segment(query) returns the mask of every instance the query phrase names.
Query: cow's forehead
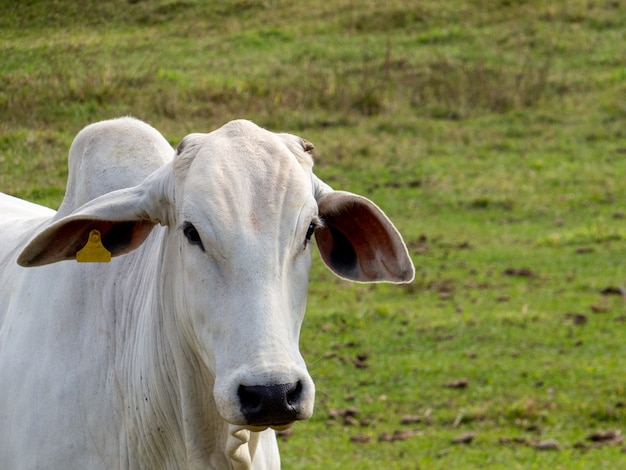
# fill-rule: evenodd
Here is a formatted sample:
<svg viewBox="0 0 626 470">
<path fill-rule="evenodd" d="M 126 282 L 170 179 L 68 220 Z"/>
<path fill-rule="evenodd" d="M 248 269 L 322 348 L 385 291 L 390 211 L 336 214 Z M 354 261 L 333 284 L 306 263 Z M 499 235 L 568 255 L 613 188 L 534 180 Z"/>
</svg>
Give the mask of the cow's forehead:
<svg viewBox="0 0 626 470">
<path fill-rule="evenodd" d="M 185 137 L 178 146 L 174 168 L 178 179 L 187 179 L 189 167 L 194 166 L 195 171 L 237 171 L 239 178 L 256 177 L 255 170 L 263 169 L 268 172 L 279 171 L 281 167 L 289 167 L 297 163 L 308 173 L 312 171 L 313 159 L 310 153 L 312 145 L 301 138 L 290 134 L 277 134 L 266 130 L 249 121 L 238 120 L 230 122 L 217 130 L 207 134 L 191 134 Z"/>
<path fill-rule="evenodd" d="M 177 194 L 184 193 L 183 200 L 177 200 L 177 205 L 205 206 L 208 212 L 228 213 L 233 217 L 254 212 L 263 217 L 279 216 L 290 207 L 296 212 L 313 201 L 312 174 L 313 160 L 309 152 L 312 146 L 301 138 L 288 134 L 276 134 L 263 129 L 248 121 L 240 120 L 231 122 L 216 131 L 206 134 L 192 134 L 184 138 L 179 147 L 174 169 L 179 190 Z"/>
</svg>

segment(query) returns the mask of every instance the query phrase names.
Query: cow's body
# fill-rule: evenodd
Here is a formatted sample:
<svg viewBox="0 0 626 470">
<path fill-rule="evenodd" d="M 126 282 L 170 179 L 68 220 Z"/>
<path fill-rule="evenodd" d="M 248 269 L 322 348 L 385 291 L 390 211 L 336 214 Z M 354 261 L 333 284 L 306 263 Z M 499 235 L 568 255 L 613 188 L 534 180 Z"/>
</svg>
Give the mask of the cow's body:
<svg viewBox="0 0 626 470">
<path fill-rule="evenodd" d="M 5 195 L 0 196 L 0 468 L 23 469 L 204 468 L 278 468 L 279 458 L 274 431 L 312 414 L 314 387 L 296 345 L 305 303 L 310 254 L 305 237 L 314 228 L 324 259 L 336 273 L 355 280 L 405 282 L 412 278 L 412 266 L 399 236 L 379 255 L 353 244 L 357 254 L 365 250 L 368 259 L 356 264 L 341 255 L 333 218 L 340 217 L 332 191 L 312 175 L 307 145 L 294 137 L 269 133 L 247 122 L 234 122 L 211 134 L 187 136 L 173 162 L 174 151 L 153 128 L 129 118 L 88 126 L 77 138 L 71 150 L 68 192 L 58 213 Z M 110 263 L 77 263 L 71 260 L 93 227 L 101 231 L 104 244 L 115 256 Z M 319 225 L 317 203 L 329 195 L 328 229 Z M 378 277 L 367 267 L 379 257 L 391 272 Z"/>
</svg>

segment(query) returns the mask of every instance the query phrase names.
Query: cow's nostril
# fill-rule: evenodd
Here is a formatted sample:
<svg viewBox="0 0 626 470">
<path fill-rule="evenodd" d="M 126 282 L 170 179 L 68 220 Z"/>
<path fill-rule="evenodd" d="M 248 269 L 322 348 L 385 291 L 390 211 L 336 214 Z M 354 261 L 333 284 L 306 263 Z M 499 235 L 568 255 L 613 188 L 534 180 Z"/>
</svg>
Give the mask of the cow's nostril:
<svg viewBox="0 0 626 470">
<path fill-rule="evenodd" d="M 238 389 L 238 395 L 240 403 L 241 411 L 245 417 L 248 424 L 269 426 L 290 423 L 298 419 L 298 415 L 301 404 L 303 392 L 303 385 L 299 380 L 298 382 L 265 386 L 266 385 L 240 385 Z"/>
<path fill-rule="evenodd" d="M 301 381 L 298 381 L 293 389 L 287 393 L 287 403 L 290 405 L 295 405 L 300 401 L 302 390 L 302 385 Z"/>
<path fill-rule="evenodd" d="M 261 406 L 261 395 L 257 392 L 256 387 L 252 387 L 240 385 L 238 390 L 238 394 L 242 410 L 247 410 L 251 412 Z"/>
</svg>

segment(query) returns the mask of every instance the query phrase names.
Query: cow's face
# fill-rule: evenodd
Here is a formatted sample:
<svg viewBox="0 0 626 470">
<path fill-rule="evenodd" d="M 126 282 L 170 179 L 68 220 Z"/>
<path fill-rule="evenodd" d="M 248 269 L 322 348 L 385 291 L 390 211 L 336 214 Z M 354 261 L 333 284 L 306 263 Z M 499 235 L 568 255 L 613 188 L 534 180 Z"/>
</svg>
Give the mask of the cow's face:
<svg viewBox="0 0 626 470">
<path fill-rule="evenodd" d="M 198 359 L 215 380 L 213 395 L 219 413 L 227 422 L 257 430 L 270 426 L 280 428 L 311 416 L 315 390 L 297 346 L 304 313 L 313 233 L 323 261 L 336 274 L 351 281 L 410 283 L 415 273 L 403 239 L 384 213 L 372 202 L 361 196 L 331 189 L 312 174 L 311 144 L 293 136 L 268 132 L 247 121 L 235 121 L 210 134 L 191 134 L 182 141 L 176 159 L 160 168 L 137 186 L 104 194 L 45 226 L 26 246 L 17 260 L 22 266 L 35 266 L 74 259 L 95 228 L 100 232 L 103 245 L 115 256 L 125 255 L 142 244 L 156 223 L 167 226 L 163 250 L 155 249 L 149 253 L 162 256 L 158 285 L 167 314 L 173 315 L 178 331 L 163 332 L 187 340 L 183 358 L 197 367 Z M 106 141 L 120 140 L 119 132 L 110 125 Z"/>
<path fill-rule="evenodd" d="M 171 224 L 170 251 L 164 257 L 180 265 L 175 271 L 181 274 L 172 280 L 177 297 L 177 311 L 186 318 L 190 340 L 215 378 L 214 397 L 220 414 L 229 423 L 257 427 L 273 426 L 280 427 L 311 416 L 315 389 L 297 345 L 305 309 L 313 232 L 321 223 L 313 190 L 310 156 L 306 154 L 308 144 L 289 136 L 280 136 L 240 122 L 234 122 L 213 133 L 190 135 L 181 142 L 175 168 L 177 174 L 175 223 Z"/>
</svg>

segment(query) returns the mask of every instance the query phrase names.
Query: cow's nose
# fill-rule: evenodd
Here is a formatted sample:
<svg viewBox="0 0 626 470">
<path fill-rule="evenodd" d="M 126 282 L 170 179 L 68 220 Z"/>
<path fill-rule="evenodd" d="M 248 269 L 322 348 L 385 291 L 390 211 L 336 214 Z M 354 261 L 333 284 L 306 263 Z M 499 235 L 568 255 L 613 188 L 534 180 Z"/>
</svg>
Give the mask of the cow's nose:
<svg viewBox="0 0 626 470">
<path fill-rule="evenodd" d="M 238 389 L 238 394 L 242 412 L 246 420 L 248 425 L 266 426 L 283 425 L 288 424 L 298 419 L 299 411 L 303 388 L 302 383 L 299 381 L 294 383 L 271 385 L 240 385 Z"/>
</svg>

